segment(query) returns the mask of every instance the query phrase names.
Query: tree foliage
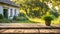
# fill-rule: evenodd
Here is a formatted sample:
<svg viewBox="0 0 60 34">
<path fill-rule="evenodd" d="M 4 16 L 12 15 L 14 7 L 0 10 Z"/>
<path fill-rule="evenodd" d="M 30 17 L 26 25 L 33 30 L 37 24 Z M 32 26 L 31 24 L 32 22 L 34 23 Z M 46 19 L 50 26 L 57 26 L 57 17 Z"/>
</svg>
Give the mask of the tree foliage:
<svg viewBox="0 0 60 34">
<path fill-rule="evenodd" d="M 31 16 L 34 17 L 39 17 L 46 13 L 49 9 L 48 5 L 46 3 L 42 2 L 39 0 L 16 0 L 15 2 L 20 5 L 20 9 L 21 9 L 25 10 L 27 15 L 31 17 Z M 29 8 L 29 12 L 28 14 L 28 10 Z"/>
<path fill-rule="evenodd" d="M 60 7 L 60 0 L 12 0 L 15 2 L 20 5 L 20 9 L 21 9 L 25 10 L 26 14 L 30 17 L 39 17 L 45 15 L 50 9 L 48 4 L 50 4 L 51 2 L 52 6 L 51 9 L 55 8 L 55 6 L 56 6 Z M 59 12 L 54 11 L 53 13 L 53 11 L 51 12 L 55 15 L 56 13 L 56 16 Z M 60 8 L 59 9 L 60 11 Z"/>
</svg>

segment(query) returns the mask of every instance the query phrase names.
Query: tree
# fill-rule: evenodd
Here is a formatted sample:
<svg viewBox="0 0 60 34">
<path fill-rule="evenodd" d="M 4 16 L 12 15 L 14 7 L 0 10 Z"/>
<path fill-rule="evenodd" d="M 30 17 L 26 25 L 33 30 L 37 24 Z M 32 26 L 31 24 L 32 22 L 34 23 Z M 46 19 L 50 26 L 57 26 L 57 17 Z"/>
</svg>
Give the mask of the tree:
<svg viewBox="0 0 60 34">
<path fill-rule="evenodd" d="M 19 0 L 14 1 L 21 6 L 19 7 L 24 10 L 25 10 L 26 14 L 30 17 L 32 16 L 33 18 L 33 16 L 38 17 L 44 15 L 49 9 L 48 5 L 46 3 L 42 2 L 39 0 L 21 0 L 23 1 Z M 29 8 L 29 12 L 28 14 L 28 10 Z"/>
</svg>

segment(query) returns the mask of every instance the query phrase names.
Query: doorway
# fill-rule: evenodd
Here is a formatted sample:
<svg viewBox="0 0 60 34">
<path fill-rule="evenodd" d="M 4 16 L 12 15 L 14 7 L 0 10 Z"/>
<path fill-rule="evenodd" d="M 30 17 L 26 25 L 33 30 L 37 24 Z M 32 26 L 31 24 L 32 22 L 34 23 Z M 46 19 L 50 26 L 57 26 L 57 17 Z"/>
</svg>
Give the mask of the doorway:
<svg viewBox="0 0 60 34">
<path fill-rule="evenodd" d="M 4 18 L 8 18 L 8 9 L 3 9 L 3 12 Z"/>
</svg>

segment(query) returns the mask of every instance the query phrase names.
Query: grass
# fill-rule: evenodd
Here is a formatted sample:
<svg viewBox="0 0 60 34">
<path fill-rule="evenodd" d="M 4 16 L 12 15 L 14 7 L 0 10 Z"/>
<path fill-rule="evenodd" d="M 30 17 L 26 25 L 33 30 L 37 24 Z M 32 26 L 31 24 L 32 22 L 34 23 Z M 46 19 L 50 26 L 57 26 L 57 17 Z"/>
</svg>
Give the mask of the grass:
<svg viewBox="0 0 60 34">
<path fill-rule="evenodd" d="M 32 23 L 28 20 L 23 20 L 25 21 L 18 21 L 18 23 Z"/>
<path fill-rule="evenodd" d="M 34 23 L 45 24 L 45 21 L 43 19 L 35 18 L 29 18 L 29 20 L 20 20 L 16 22 L 19 23 Z M 54 24 L 60 24 L 60 19 L 55 19 L 54 21 L 53 19 L 51 23 Z"/>
<path fill-rule="evenodd" d="M 33 21 L 27 20 L 23 20 L 25 21 L 17 21 L 17 23 L 38 23 Z"/>
</svg>

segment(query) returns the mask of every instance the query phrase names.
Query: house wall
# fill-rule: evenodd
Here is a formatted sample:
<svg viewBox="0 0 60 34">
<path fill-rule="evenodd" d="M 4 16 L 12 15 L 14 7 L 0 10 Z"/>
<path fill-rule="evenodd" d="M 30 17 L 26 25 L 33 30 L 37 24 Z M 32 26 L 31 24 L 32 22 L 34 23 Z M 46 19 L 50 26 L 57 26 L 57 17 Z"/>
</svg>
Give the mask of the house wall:
<svg viewBox="0 0 60 34">
<path fill-rule="evenodd" d="M 0 4 L 0 14 L 3 14 L 3 7 L 8 7 L 8 19 L 13 19 L 15 12 L 15 8 L 16 10 L 16 16 L 18 16 L 19 12 L 19 8 L 11 6 L 6 5 L 4 4 Z M 10 12 L 11 10 L 9 9 L 12 9 L 13 14 L 11 15 L 13 16 L 10 16 Z"/>
<path fill-rule="evenodd" d="M 16 16 L 20 15 L 19 14 L 19 10 L 17 8 L 9 7 L 8 11 L 9 9 L 8 13 L 8 15 L 9 19 L 13 19 L 14 16 Z M 13 11 L 12 16 L 10 16 L 10 12 L 11 10 L 10 9 L 12 9 L 12 13 Z M 16 10 L 16 15 L 15 14 L 15 8 Z"/>
<path fill-rule="evenodd" d="M 0 6 L 0 14 L 4 15 L 3 14 L 3 8 L 4 7 Z"/>
<path fill-rule="evenodd" d="M 16 9 L 16 16 L 19 16 L 19 9 Z"/>
</svg>

